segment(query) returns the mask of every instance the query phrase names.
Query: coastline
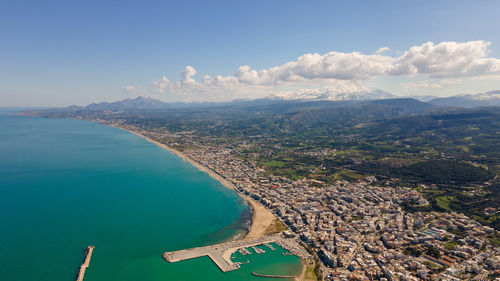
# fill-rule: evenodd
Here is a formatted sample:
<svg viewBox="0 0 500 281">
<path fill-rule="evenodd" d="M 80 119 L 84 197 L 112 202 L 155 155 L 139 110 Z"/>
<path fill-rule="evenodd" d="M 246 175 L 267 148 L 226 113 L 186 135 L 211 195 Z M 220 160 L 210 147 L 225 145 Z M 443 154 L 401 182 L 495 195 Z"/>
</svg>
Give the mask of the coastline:
<svg viewBox="0 0 500 281">
<path fill-rule="evenodd" d="M 268 235 L 268 230 L 273 223 L 278 219 L 272 212 L 256 201 L 248 196 L 238 192 L 235 186 L 224 178 L 183 153 L 164 144 L 150 138 L 138 132 L 118 126 L 112 126 L 114 127 L 128 132 L 143 138 L 148 141 L 174 154 L 193 165 L 201 171 L 205 172 L 210 176 L 221 183 L 224 186 L 233 190 L 250 205 L 252 214 L 251 221 L 251 225 L 249 230 L 241 240 L 259 238 Z M 296 281 L 313 281 L 316 279 L 306 277 L 307 261 L 301 258 L 300 259 L 302 267 L 300 274 L 293 279 Z"/>
<path fill-rule="evenodd" d="M 244 239 L 252 239 L 262 237 L 268 235 L 267 230 L 277 218 L 266 208 L 248 196 L 245 195 L 238 192 L 235 186 L 224 178 L 202 165 L 198 162 L 183 153 L 164 144 L 150 138 L 138 132 L 128 129 L 116 126 L 113 127 L 124 130 L 143 138 L 152 143 L 174 154 L 197 168 L 201 171 L 205 172 L 210 176 L 221 183 L 224 186 L 233 190 L 250 205 L 252 214 L 251 225 L 249 230 L 243 238 Z"/>
</svg>

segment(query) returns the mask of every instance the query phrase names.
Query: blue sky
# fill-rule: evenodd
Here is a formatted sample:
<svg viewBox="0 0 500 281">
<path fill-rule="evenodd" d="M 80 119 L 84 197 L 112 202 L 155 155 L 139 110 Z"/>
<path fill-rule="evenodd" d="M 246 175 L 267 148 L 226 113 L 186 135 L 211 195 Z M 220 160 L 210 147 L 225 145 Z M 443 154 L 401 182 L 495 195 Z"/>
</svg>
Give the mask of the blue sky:
<svg viewBox="0 0 500 281">
<path fill-rule="evenodd" d="M 500 89 L 500 83 L 497 58 L 500 58 L 499 1 L 245 1 L 21 1 L 4 1 L 0 2 L 0 106 L 31 106 L 85 104 L 96 101 L 107 101 L 142 95 L 146 95 L 165 100 L 223 100 L 282 92 L 333 86 L 378 88 L 399 95 L 444 95 Z M 400 63 L 390 61 L 400 57 L 413 46 L 421 46 L 427 42 L 433 42 L 435 47 L 442 42 L 454 42 L 460 45 L 441 46 L 447 50 L 471 50 L 478 47 L 484 54 L 471 53 L 471 60 L 478 61 L 482 70 L 468 71 L 464 74 L 455 68 L 433 72 L 423 69 L 408 71 L 389 69 Z M 316 58 L 338 63 L 340 54 L 359 53 L 372 56 L 380 47 L 389 47 L 388 51 L 379 53 L 387 59 L 385 69 L 370 70 L 362 77 L 355 77 L 336 68 L 327 73 L 307 72 L 301 64 L 291 70 L 287 68 L 272 77 L 260 71 L 297 61 L 300 56 L 317 53 L 321 56 L 334 52 L 332 56 Z M 235 74 L 240 66 L 245 65 L 256 71 L 259 78 L 243 80 Z M 282 78 L 284 72 L 292 71 L 293 77 Z M 202 83 L 203 75 L 210 75 L 212 79 Z M 488 71 L 484 70 L 484 58 L 488 58 Z M 484 43 L 472 45 L 466 43 L 479 40 Z M 181 71 L 187 74 L 182 82 Z"/>
</svg>

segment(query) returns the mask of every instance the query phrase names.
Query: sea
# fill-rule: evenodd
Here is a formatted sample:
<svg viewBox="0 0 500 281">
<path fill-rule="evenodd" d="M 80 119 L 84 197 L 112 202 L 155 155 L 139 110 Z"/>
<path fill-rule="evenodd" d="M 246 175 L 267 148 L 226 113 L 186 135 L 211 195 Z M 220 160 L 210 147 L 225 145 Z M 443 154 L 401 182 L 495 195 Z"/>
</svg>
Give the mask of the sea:
<svg viewBox="0 0 500 281">
<path fill-rule="evenodd" d="M 84 281 L 132 281 L 263 280 L 250 273 L 296 275 L 301 271 L 300 259 L 292 255 L 282 255 L 286 251 L 275 245 L 277 251 L 261 246 L 266 252 L 261 254 L 242 255 L 236 251 L 232 260 L 242 262 L 241 269 L 224 273 L 207 257 L 172 263 L 167 262 L 161 257 L 164 252 L 223 242 L 245 234 L 251 219 L 250 207 L 236 193 L 179 157 L 135 135 L 119 129 L 81 120 L 22 117 L 8 115 L 14 110 L 0 109 L 0 279 L 4 281 L 74 281 L 88 245 L 95 246 L 90 265 L 85 275 Z"/>
</svg>

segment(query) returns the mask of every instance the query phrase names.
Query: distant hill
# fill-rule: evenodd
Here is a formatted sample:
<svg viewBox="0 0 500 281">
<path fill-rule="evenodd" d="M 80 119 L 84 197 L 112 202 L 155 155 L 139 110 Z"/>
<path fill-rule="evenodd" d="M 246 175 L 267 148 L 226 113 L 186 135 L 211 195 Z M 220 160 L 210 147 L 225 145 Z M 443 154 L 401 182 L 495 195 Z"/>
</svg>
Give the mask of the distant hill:
<svg viewBox="0 0 500 281">
<path fill-rule="evenodd" d="M 399 98 L 395 99 L 392 99 L 376 100 L 371 103 L 385 105 L 396 107 L 404 110 L 405 113 L 417 113 L 422 112 L 426 109 L 432 106 L 431 104 L 417 100 L 413 98 Z"/>
<path fill-rule="evenodd" d="M 474 94 L 459 95 L 443 98 L 436 98 L 429 101 L 432 104 L 436 106 L 447 107 L 455 107 L 468 108 L 484 106 L 500 106 L 500 89 L 495 91 L 491 91 L 486 93 Z"/>
<path fill-rule="evenodd" d="M 434 99 L 438 98 L 436 96 L 428 95 L 413 95 L 411 96 L 407 96 L 407 98 L 411 98 L 424 102 L 428 102 L 433 99 Z"/>
<path fill-rule="evenodd" d="M 169 107 L 169 104 L 158 100 L 147 97 L 140 96 L 134 99 L 127 99 L 120 101 L 108 103 L 109 102 L 93 103 L 84 107 L 69 107 L 68 109 L 74 110 L 78 108 L 79 109 L 87 110 L 92 111 L 117 111 L 132 110 L 155 109 L 163 109 Z"/>
<path fill-rule="evenodd" d="M 405 115 L 424 112 L 428 108 L 432 107 L 432 105 L 409 98 L 403 98 L 399 99 L 389 99 L 370 101 L 343 103 L 337 103 L 337 106 L 325 106 L 317 108 L 311 107 L 302 109 L 291 117 L 291 121 L 295 124 L 295 128 L 311 126 L 319 124 L 337 123 L 341 123 L 346 126 L 353 126 L 369 120 L 376 120 L 389 118 L 400 117 Z"/>
</svg>

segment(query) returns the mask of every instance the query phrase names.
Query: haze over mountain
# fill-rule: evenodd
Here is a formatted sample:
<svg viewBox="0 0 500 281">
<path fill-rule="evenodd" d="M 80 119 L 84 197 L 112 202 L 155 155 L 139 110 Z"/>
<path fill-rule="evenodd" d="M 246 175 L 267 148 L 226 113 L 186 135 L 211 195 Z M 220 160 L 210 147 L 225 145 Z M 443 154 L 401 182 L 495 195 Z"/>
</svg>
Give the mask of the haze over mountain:
<svg viewBox="0 0 500 281">
<path fill-rule="evenodd" d="M 75 105 L 67 107 L 64 109 L 75 111 L 79 110 L 100 111 L 121 111 L 130 110 L 153 109 L 163 109 L 169 107 L 170 104 L 154 98 L 139 96 L 133 99 L 130 98 L 118 101 L 112 102 L 105 102 L 93 103 L 86 106 L 77 106 Z"/>
<path fill-rule="evenodd" d="M 167 107 L 168 104 L 163 102 L 159 100 L 148 97 L 140 96 L 134 99 L 127 99 L 120 101 L 108 103 L 109 102 L 93 103 L 85 107 L 85 109 L 90 110 L 111 110 L 116 111 L 134 109 L 159 109 Z"/>
<path fill-rule="evenodd" d="M 494 91 L 490 91 L 485 93 L 473 94 L 458 95 L 449 97 L 432 99 L 430 103 L 437 106 L 458 107 L 469 108 L 483 106 L 500 106 L 500 90 L 496 90 Z"/>
</svg>

